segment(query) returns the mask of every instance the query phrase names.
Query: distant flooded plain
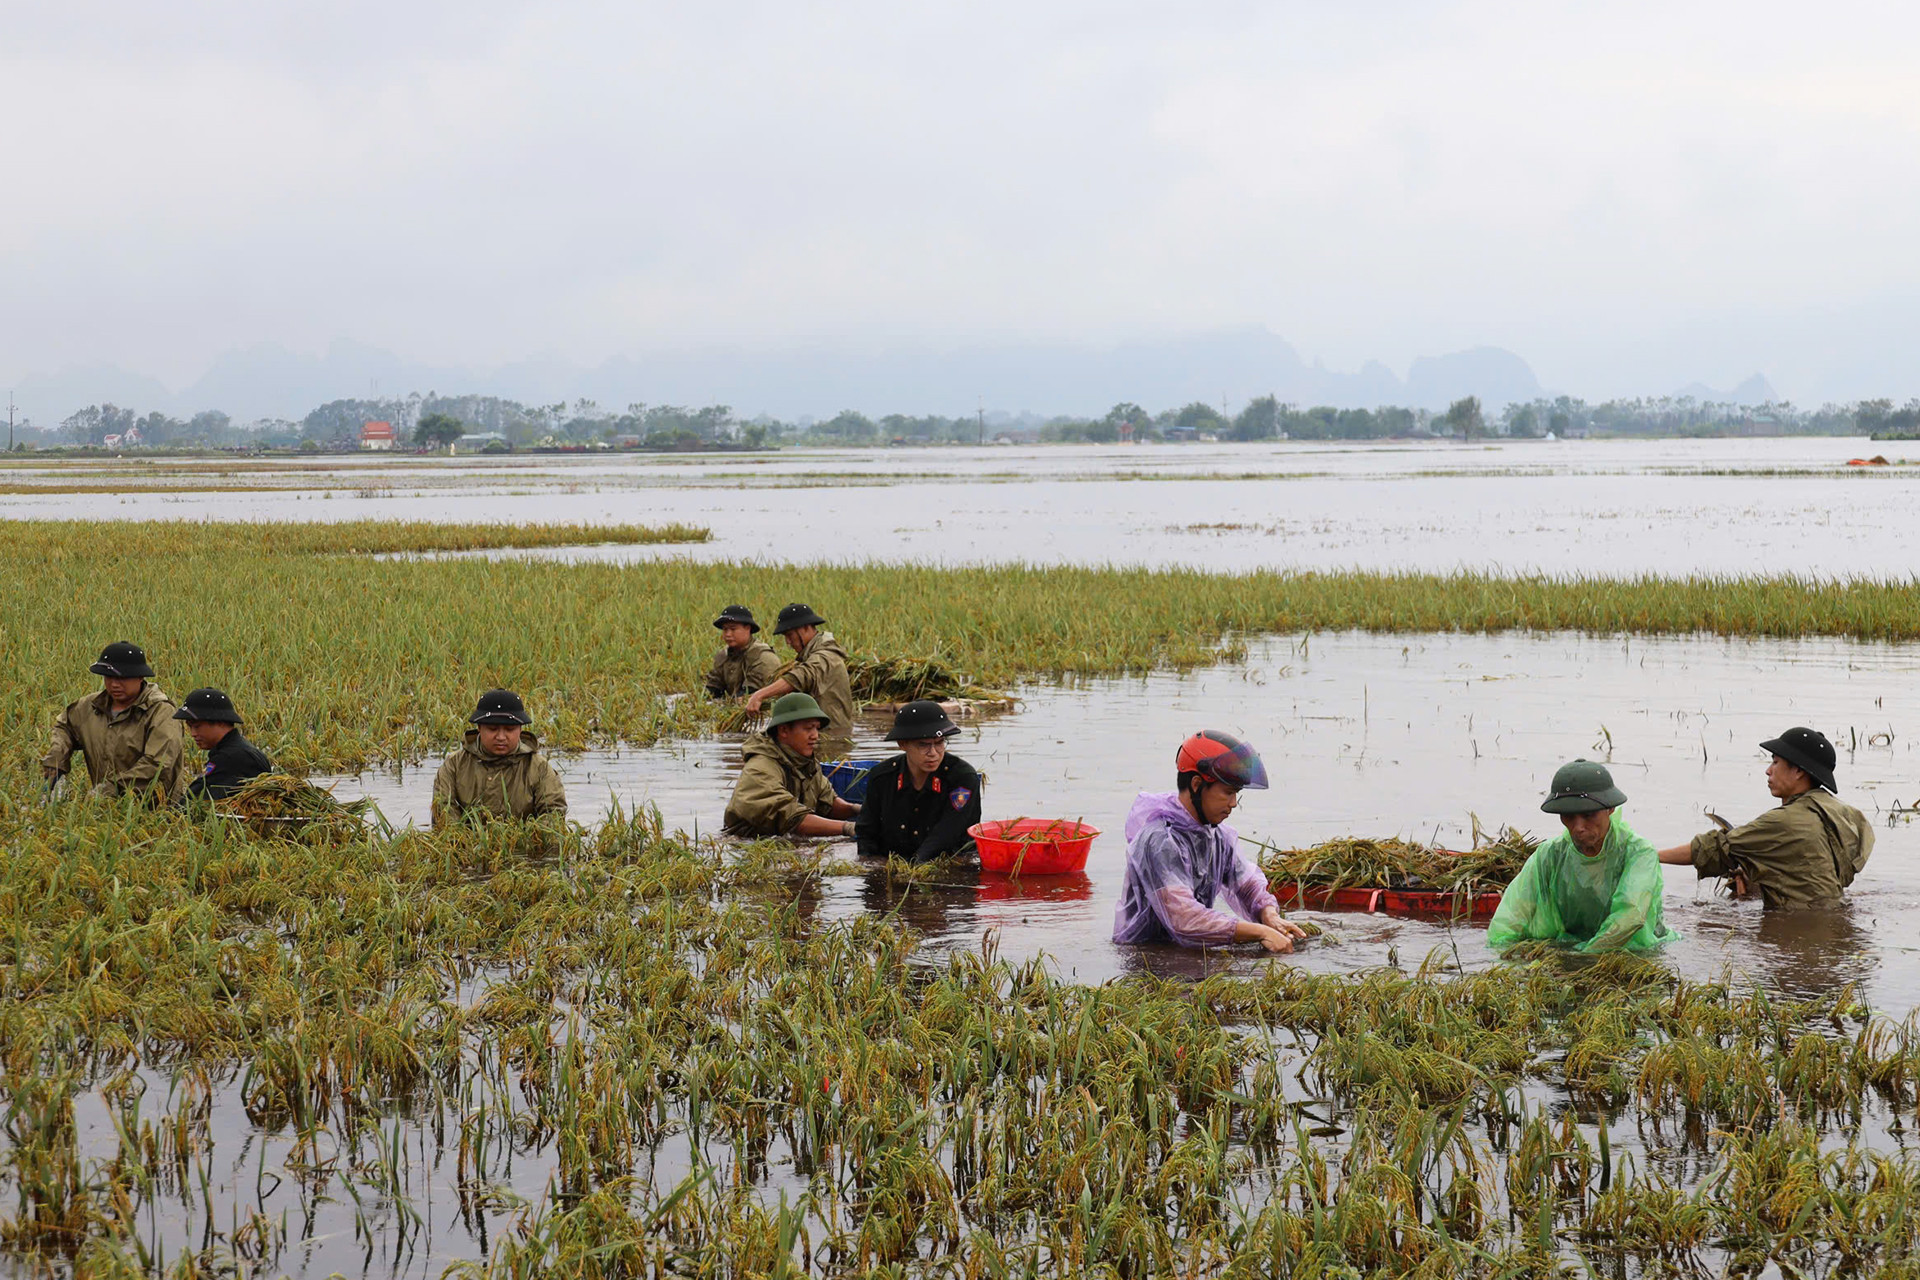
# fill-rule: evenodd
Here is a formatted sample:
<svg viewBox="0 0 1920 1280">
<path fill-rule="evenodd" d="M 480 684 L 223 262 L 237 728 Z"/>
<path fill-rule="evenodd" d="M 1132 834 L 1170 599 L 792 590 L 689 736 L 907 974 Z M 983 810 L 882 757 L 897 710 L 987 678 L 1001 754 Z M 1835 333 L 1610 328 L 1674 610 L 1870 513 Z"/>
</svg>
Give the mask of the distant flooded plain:
<svg viewBox="0 0 1920 1280">
<path fill-rule="evenodd" d="M 686 557 L 713 561 L 1100 564 L 1194 567 L 1231 571 L 1282 568 L 1637 574 L 1799 574 L 1823 578 L 1908 577 L 1920 562 L 1920 444 L 1831 438 L 1725 440 L 922 448 L 711 454 L 522 455 L 499 458 L 340 457 L 190 462 L 119 460 L 19 464 L 0 470 L 0 515 L 21 518 L 683 522 L 711 527 L 713 541 L 693 547 L 564 548 L 537 553 L 560 559 Z M 1860 456 L 1885 456 L 1888 467 L 1847 467 Z"/>
</svg>

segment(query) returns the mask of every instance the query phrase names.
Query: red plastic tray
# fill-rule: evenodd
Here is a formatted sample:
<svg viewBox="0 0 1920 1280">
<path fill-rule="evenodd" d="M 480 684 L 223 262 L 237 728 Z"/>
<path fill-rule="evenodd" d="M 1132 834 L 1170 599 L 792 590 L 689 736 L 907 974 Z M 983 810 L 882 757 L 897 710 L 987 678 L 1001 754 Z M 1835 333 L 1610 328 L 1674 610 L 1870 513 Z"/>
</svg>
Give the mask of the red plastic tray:
<svg viewBox="0 0 1920 1280">
<path fill-rule="evenodd" d="M 1498 890 L 1472 894 L 1434 890 L 1345 887 L 1331 889 L 1298 882 L 1274 882 L 1269 886 L 1284 908 L 1370 911 L 1391 914 L 1479 920 L 1492 918 L 1503 896 Z"/>
<path fill-rule="evenodd" d="M 1094 840 L 1100 833 L 1098 829 L 1077 821 L 1037 818 L 983 822 L 970 827 L 968 833 L 977 845 L 983 871 L 1011 875 L 1056 875 L 1083 872 Z"/>
</svg>

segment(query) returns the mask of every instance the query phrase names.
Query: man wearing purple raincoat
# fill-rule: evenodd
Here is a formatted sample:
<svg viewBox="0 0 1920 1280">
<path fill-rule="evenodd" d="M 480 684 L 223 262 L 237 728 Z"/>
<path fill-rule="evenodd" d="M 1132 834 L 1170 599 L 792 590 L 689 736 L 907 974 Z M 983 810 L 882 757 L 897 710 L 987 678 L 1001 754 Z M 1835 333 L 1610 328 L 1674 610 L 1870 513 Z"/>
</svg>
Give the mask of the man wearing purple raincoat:
<svg viewBox="0 0 1920 1280">
<path fill-rule="evenodd" d="M 1177 792 L 1139 794 L 1126 822 L 1127 867 L 1115 919 L 1114 942 L 1127 944 L 1169 942 L 1188 947 L 1224 946 L 1237 941 L 1259 941 L 1269 952 L 1286 953 L 1305 931 L 1281 917 L 1277 902 L 1258 869 L 1238 852 L 1236 832 L 1222 824 L 1237 806 L 1242 789 L 1267 789 L 1265 766 L 1251 746 L 1219 731 L 1202 731 L 1183 742 L 1176 756 Z"/>
</svg>

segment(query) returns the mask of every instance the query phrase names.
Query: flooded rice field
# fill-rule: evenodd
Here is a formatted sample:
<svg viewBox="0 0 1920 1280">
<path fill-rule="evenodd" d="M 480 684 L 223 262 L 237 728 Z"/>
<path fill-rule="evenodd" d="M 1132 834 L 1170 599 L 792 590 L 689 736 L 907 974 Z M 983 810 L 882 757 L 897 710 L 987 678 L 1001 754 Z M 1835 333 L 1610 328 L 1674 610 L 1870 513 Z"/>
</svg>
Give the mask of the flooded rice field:
<svg viewBox="0 0 1920 1280">
<path fill-rule="evenodd" d="M 1769 806 L 1758 742 L 1797 722 L 1823 728 L 1842 748 L 1842 796 L 1879 822 L 1879 843 L 1844 912 L 1765 916 L 1756 903 L 1720 899 L 1685 867 L 1668 867 L 1668 922 L 1685 936 L 1665 957 L 1679 972 L 1705 980 L 1730 967 L 1787 994 L 1819 994 L 1856 982 L 1875 1007 L 1898 1014 L 1920 1005 L 1920 831 L 1906 815 L 1920 804 L 1920 646 L 1626 637 L 1325 634 L 1255 643 L 1245 661 L 1189 673 L 1022 688 L 1019 712 L 966 721 L 951 748 L 985 773 L 984 816 L 1082 818 L 1101 829 L 1085 876 L 1013 882 L 965 870 L 942 885 L 895 886 L 883 872 L 831 877 L 807 909 L 826 919 L 895 912 L 938 952 L 979 947 L 990 931 L 1000 953 L 1016 960 L 1046 954 L 1065 978 L 1095 982 L 1138 970 L 1174 976 L 1256 971 L 1273 962 L 1251 947 L 1203 958 L 1174 949 L 1118 948 L 1108 941 L 1124 863 L 1123 816 L 1139 790 L 1171 790 L 1172 746 L 1198 727 L 1228 727 L 1262 749 L 1275 786 L 1247 796 L 1233 823 L 1244 839 L 1289 849 L 1352 834 L 1468 846 L 1475 814 L 1489 832 L 1509 823 L 1543 838 L 1559 827 L 1536 807 L 1557 765 L 1580 755 L 1608 761 L 1630 800 L 1621 817 L 1661 848 L 1708 828 L 1707 809 L 1740 823 Z M 737 738 L 557 757 L 575 820 L 594 822 L 611 808 L 657 807 L 668 828 L 715 833 L 739 764 Z M 1312 970 L 1345 971 L 1419 962 L 1437 947 L 1471 968 L 1489 964 L 1483 929 L 1356 914 L 1301 912 L 1330 931 L 1292 960 Z M 411 769 L 327 780 L 342 798 L 366 794 L 393 823 L 426 823 L 434 762 Z M 855 757 L 888 755 L 878 724 L 861 727 Z"/>
<path fill-rule="evenodd" d="M 769 454 L 524 456 L 496 459 L 349 458 L 139 463 L 123 460 L 12 466 L 0 473 L 0 515 L 15 518 L 685 522 L 712 528 L 713 541 L 693 547 L 560 548 L 534 553 L 559 559 L 689 557 L 710 561 L 1101 564 L 1215 568 L 1223 572 L 1265 568 L 1458 569 L 1603 575 L 1697 573 L 1906 578 L 1920 562 L 1919 443 L 1799 438 L 1758 440 L 1112 446 L 775 451 Z M 1886 468 L 1847 468 L 1863 452 L 1888 457 Z"/>
</svg>

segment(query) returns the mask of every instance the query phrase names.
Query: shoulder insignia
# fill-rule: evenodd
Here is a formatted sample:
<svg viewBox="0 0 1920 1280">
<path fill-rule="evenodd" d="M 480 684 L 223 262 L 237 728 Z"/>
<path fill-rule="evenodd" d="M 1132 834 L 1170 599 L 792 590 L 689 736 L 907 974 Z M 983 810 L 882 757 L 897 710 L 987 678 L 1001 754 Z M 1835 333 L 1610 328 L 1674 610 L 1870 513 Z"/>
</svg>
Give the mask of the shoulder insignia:
<svg viewBox="0 0 1920 1280">
<path fill-rule="evenodd" d="M 960 787 L 952 791 L 951 806 L 956 811 L 963 810 L 973 794 L 970 788 Z"/>
</svg>

